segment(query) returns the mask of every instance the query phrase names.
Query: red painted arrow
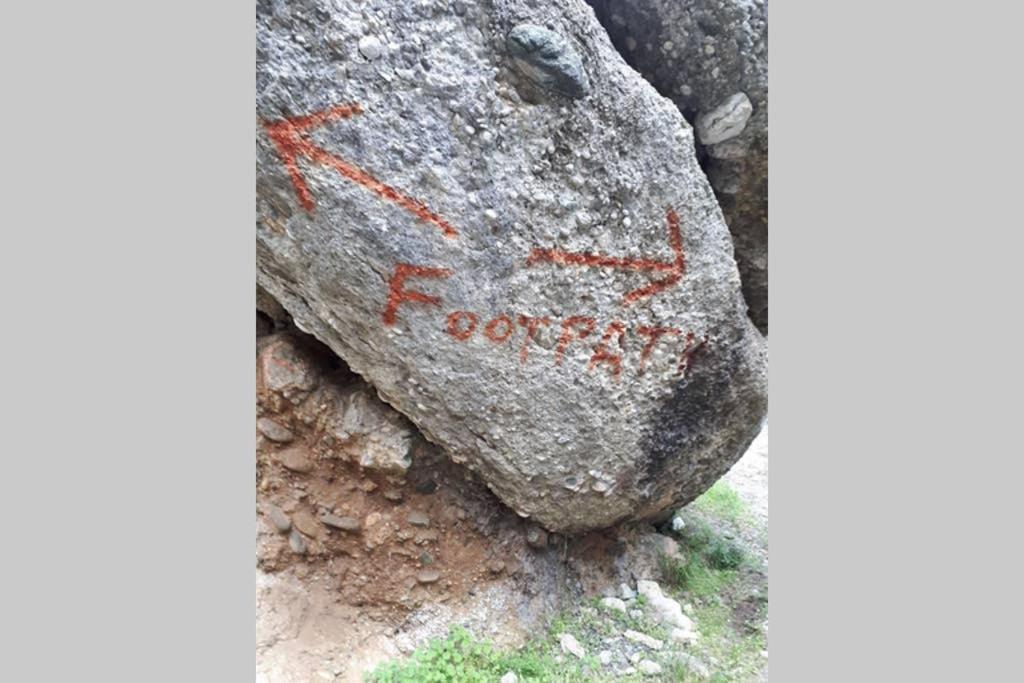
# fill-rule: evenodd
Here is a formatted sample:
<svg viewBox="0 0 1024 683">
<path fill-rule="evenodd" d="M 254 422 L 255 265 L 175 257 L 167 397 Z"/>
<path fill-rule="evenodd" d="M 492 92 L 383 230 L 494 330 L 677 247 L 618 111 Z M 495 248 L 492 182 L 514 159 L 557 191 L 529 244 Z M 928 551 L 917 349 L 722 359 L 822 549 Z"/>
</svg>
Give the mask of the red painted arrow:
<svg viewBox="0 0 1024 683">
<path fill-rule="evenodd" d="M 682 279 L 685 271 L 685 261 L 678 217 L 671 207 L 667 212 L 668 242 L 675 255 L 675 259 L 671 263 L 657 260 L 605 256 L 600 254 L 570 252 L 554 249 L 533 249 L 527 260 L 528 266 L 543 262 L 566 266 L 604 267 L 634 271 L 668 272 L 667 276 L 648 285 L 628 292 L 623 298 L 623 305 L 628 305 L 642 298 L 651 296 L 674 285 Z"/>
<path fill-rule="evenodd" d="M 350 117 L 363 111 L 358 103 L 341 105 L 308 115 L 263 122 L 269 137 L 273 141 L 289 175 L 300 202 L 307 211 L 312 213 L 315 205 L 312 195 L 299 169 L 297 161 L 300 156 L 320 165 L 332 168 L 344 177 L 368 189 L 384 199 L 398 205 L 421 220 L 436 225 L 446 237 L 453 238 L 458 234 L 452 225 L 421 202 L 382 182 L 364 170 L 325 150 L 311 142 L 307 136 L 309 131 L 335 120 Z"/>
</svg>

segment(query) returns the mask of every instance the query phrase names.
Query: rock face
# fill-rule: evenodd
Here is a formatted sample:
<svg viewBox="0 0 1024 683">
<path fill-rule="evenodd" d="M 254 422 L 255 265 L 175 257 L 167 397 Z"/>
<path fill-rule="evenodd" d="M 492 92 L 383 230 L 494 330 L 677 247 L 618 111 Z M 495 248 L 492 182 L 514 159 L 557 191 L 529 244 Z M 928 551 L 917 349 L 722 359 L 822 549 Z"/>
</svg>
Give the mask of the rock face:
<svg viewBox="0 0 1024 683">
<path fill-rule="evenodd" d="M 751 318 L 763 333 L 768 334 L 767 268 L 768 222 L 767 195 L 768 121 L 767 0 L 629 0 L 588 0 L 623 56 L 664 95 L 672 99 L 696 129 L 707 172 L 732 233 L 745 296 Z"/>
<path fill-rule="evenodd" d="M 732 465 L 756 435 L 766 408 L 765 343 L 747 319 L 728 230 L 694 153 L 694 133 L 677 110 L 623 62 L 584 2 L 406 2 L 342 3 L 314 0 L 294 3 L 259 2 L 257 18 L 257 282 L 292 314 L 297 326 L 322 340 L 455 460 L 476 470 L 505 503 L 554 532 L 576 532 L 652 515 L 695 498 Z M 286 367 L 268 370 L 283 392 L 313 392 L 302 372 Z"/>
</svg>

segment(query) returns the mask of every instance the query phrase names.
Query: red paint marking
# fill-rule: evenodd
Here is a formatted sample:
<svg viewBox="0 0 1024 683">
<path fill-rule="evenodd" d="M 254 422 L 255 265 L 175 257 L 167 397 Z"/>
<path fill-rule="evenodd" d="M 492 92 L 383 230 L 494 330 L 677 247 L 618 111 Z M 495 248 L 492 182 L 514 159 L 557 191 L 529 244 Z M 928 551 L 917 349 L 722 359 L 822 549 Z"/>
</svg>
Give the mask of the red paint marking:
<svg viewBox="0 0 1024 683">
<path fill-rule="evenodd" d="M 407 278 L 411 276 L 424 278 L 441 279 L 449 277 L 452 273 L 450 269 L 419 266 L 406 263 L 398 263 L 394 273 L 389 282 L 389 293 L 387 305 L 382 317 L 385 325 L 390 326 L 394 324 L 397 318 L 397 310 L 402 302 L 416 302 L 440 307 L 441 297 L 426 294 L 416 290 L 405 290 L 403 286 Z"/>
<path fill-rule="evenodd" d="M 666 272 L 668 275 L 645 286 L 626 293 L 623 298 L 622 305 L 628 305 L 638 300 L 655 294 L 672 286 L 681 280 L 685 272 L 685 260 L 678 216 L 671 207 L 667 212 L 668 242 L 675 255 L 674 261 L 668 262 L 643 258 L 614 257 L 599 254 L 570 252 L 556 249 L 533 249 L 527 260 L 527 265 L 534 265 L 541 262 L 553 263 L 562 266 L 604 267 L 632 271 Z"/>
<path fill-rule="evenodd" d="M 624 324 L 618 321 L 612 321 L 604 333 L 599 343 L 596 347 L 588 365 L 588 371 L 592 371 L 598 363 L 606 363 L 610 365 L 613 376 L 618 379 L 620 375 L 621 369 L 622 354 L 611 353 L 608 349 L 608 344 L 614 334 L 618 334 L 618 341 L 620 348 L 624 348 L 624 338 L 626 333 L 626 329 Z"/>
<path fill-rule="evenodd" d="M 489 321 L 485 328 L 484 333 L 489 340 L 498 344 L 507 341 L 514 331 L 514 326 L 512 320 L 506 315 L 503 314 Z M 503 334 L 497 334 L 496 330 L 499 324 L 504 324 L 505 330 Z"/>
<path fill-rule="evenodd" d="M 528 356 L 528 346 L 529 342 L 534 340 L 540 325 L 546 326 L 550 324 L 550 317 L 532 317 L 524 315 L 518 315 L 518 324 L 526 328 L 526 334 L 520 350 L 520 358 L 521 364 L 525 364 Z"/>
<path fill-rule="evenodd" d="M 695 336 L 692 331 L 686 334 L 685 343 L 680 359 L 678 367 L 678 376 L 683 377 L 692 364 L 692 358 L 694 354 L 706 344 L 708 340 L 706 336 L 694 346 L 693 343 Z"/>
<path fill-rule="evenodd" d="M 639 326 L 637 332 L 650 338 L 643 348 L 641 354 L 638 369 L 638 374 L 642 375 L 645 370 L 646 363 L 656 344 L 661 337 L 666 334 L 677 335 L 681 334 L 681 331 L 675 328 Z"/>
<path fill-rule="evenodd" d="M 339 119 L 347 118 L 364 112 L 358 103 L 332 107 L 306 116 L 288 117 L 280 120 L 263 122 L 269 137 L 273 141 L 289 175 L 300 202 L 307 212 L 312 213 L 315 206 L 313 197 L 298 165 L 300 156 L 320 165 L 332 168 L 344 177 L 370 190 L 382 198 L 399 206 L 425 222 L 433 224 L 440 228 L 445 237 L 452 238 L 458 234 L 452 225 L 421 202 L 384 183 L 365 171 L 316 145 L 307 137 L 310 130 Z"/>
<path fill-rule="evenodd" d="M 478 324 L 478 316 L 472 312 L 466 311 L 454 311 L 448 315 L 446 319 L 447 327 L 447 333 L 459 341 L 466 341 L 472 336 Z M 463 318 L 467 319 L 469 323 L 469 327 L 461 328 L 459 323 Z"/>
<path fill-rule="evenodd" d="M 556 349 L 556 365 L 560 365 L 566 348 L 573 339 L 573 328 L 577 327 L 579 324 L 583 324 L 583 328 L 575 330 L 577 339 L 582 339 L 588 336 L 594 329 L 596 322 L 593 318 L 584 316 L 573 316 L 565 319 L 562 323 L 562 333 L 559 339 Z"/>
</svg>

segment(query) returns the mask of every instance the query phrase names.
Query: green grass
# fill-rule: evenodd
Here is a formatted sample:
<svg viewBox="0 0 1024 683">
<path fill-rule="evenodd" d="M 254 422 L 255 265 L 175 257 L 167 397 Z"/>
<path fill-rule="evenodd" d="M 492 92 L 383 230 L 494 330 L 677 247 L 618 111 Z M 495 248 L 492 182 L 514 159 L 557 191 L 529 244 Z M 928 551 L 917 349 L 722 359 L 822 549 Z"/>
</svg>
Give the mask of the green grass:
<svg viewBox="0 0 1024 683">
<path fill-rule="evenodd" d="M 680 533 L 685 561 L 663 557 L 661 571 L 671 585 L 696 597 L 705 597 L 718 594 L 731 583 L 746 560 L 743 549 L 732 541 L 718 536 L 710 525 L 702 519 L 691 517 Z"/>
<path fill-rule="evenodd" d="M 522 681 L 548 681 L 559 667 L 551 655 L 537 644 L 514 651 L 504 651 L 494 648 L 490 642 L 475 639 L 463 628 L 455 626 L 444 640 L 436 640 L 418 650 L 407 661 L 383 663 L 367 676 L 367 680 L 376 683 L 492 683 L 509 671 L 514 671 Z"/>
<path fill-rule="evenodd" d="M 691 504 L 698 510 L 738 526 L 748 521 L 749 514 L 744 504 L 738 495 L 725 481 L 720 479 L 708 490 Z"/>
</svg>

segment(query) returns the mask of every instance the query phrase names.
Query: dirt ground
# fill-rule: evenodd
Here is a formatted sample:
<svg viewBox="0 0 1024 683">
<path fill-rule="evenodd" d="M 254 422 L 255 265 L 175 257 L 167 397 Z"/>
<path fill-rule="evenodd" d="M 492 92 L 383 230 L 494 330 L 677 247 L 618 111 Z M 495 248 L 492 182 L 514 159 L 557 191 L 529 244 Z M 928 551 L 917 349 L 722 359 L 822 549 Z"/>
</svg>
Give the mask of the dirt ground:
<svg viewBox="0 0 1024 683">
<path fill-rule="evenodd" d="M 257 680 L 269 683 L 307 681 L 362 682 L 364 673 L 380 662 L 405 655 L 459 624 L 501 646 L 517 646 L 543 628 L 553 615 L 621 584 L 656 575 L 662 540 L 649 525 L 630 525 L 570 539 L 547 533 L 507 509 L 472 473 L 453 463 L 378 399 L 375 393 L 321 345 L 292 330 L 263 319 L 257 342 Z M 725 478 L 750 510 L 752 523 L 742 529 L 743 543 L 763 561 L 764 573 L 753 581 L 767 581 L 767 437 L 766 432 Z M 388 445 L 409 438 L 411 463 L 398 463 Z M 361 424 L 348 424 L 356 412 Z"/>
</svg>

